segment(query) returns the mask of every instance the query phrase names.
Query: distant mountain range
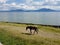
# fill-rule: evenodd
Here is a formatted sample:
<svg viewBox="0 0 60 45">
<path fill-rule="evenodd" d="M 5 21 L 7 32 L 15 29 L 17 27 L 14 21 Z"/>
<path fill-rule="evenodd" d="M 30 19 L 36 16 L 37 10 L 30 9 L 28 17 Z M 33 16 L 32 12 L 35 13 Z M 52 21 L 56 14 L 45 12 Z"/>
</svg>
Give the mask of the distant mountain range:
<svg viewBox="0 0 60 45">
<path fill-rule="evenodd" d="M 55 10 L 44 8 L 40 9 L 35 11 L 46 12 L 57 11 Z"/>
<path fill-rule="evenodd" d="M 21 9 L 11 10 L 7 12 L 60 12 L 60 11 L 56 10 L 55 10 L 44 8 L 36 10 L 25 10 Z"/>
</svg>

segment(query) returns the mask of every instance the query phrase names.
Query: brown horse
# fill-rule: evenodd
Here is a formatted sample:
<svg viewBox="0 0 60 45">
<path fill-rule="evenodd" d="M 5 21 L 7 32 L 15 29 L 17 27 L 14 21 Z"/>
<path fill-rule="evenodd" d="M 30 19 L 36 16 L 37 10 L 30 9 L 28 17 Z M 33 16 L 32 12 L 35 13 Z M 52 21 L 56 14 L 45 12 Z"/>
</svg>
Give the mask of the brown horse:
<svg viewBox="0 0 60 45">
<path fill-rule="evenodd" d="M 30 30 L 30 34 L 32 34 L 32 29 L 33 31 L 34 29 L 34 33 L 33 34 L 35 34 L 35 31 L 38 35 L 38 28 L 34 26 L 27 26 L 26 29 L 27 31 L 29 29 Z"/>
</svg>

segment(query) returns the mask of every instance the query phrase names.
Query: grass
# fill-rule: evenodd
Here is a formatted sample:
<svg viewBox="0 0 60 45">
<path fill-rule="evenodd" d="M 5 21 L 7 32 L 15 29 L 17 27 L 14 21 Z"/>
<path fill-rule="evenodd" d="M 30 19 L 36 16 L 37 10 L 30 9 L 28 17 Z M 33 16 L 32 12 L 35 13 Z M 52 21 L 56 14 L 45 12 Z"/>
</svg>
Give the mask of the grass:
<svg viewBox="0 0 60 45">
<path fill-rule="evenodd" d="M 47 26 L 39 26 L 40 29 L 43 30 L 50 32 L 56 33 L 60 33 L 60 28 L 58 28 Z"/>
<path fill-rule="evenodd" d="M 22 44 L 26 45 L 25 39 L 24 41 L 22 38 L 12 36 L 11 34 L 7 32 L 6 32 L 3 28 L 1 32 L 0 30 L 0 41 L 5 45 L 24 45 Z"/>
<path fill-rule="evenodd" d="M 36 34 L 37 35 L 28 35 L 22 34 L 18 31 L 14 29 L 13 28 L 18 27 L 24 27 L 28 25 L 24 24 L 20 24 L 10 23 L 0 22 L 0 26 L 12 26 L 12 28 L 11 27 L 0 27 L 0 42 L 5 45 L 60 45 L 60 39 L 48 38 L 40 37 L 40 36 Z M 42 31 L 57 33 L 55 32 L 59 33 L 60 31 L 60 29 L 57 30 L 57 28 L 46 26 L 48 27 L 42 26 L 37 25 L 39 29 L 44 30 Z"/>
</svg>

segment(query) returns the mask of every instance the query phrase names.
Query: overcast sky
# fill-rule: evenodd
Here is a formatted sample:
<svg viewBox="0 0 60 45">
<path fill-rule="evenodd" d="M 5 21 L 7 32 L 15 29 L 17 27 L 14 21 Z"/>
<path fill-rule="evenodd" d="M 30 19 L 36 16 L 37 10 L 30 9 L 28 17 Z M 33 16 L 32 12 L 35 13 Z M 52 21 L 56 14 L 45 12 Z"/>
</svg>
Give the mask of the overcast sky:
<svg viewBox="0 0 60 45">
<path fill-rule="evenodd" d="M 6 10 L 17 9 L 21 9 L 30 10 L 34 10 L 44 8 L 48 8 L 56 10 L 60 10 L 60 0 L 0 0 L 0 10 Z"/>
</svg>

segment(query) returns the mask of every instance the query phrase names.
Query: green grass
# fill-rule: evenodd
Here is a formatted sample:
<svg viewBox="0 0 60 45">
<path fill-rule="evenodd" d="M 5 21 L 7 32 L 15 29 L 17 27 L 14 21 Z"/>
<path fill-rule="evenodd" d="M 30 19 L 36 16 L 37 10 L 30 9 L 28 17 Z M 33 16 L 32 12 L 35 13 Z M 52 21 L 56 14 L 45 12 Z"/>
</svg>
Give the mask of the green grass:
<svg viewBox="0 0 60 45">
<path fill-rule="evenodd" d="M 26 26 L 26 24 L 22 24 L 14 23 L 10 22 L 12 23 L 6 22 L 0 22 L 0 25 L 6 25 L 10 26 L 8 25 L 13 26 L 21 26 L 19 27 L 23 26 Z"/>
<path fill-rule="evenodd" d="M 38 35 L 25 35 L 15 31 L 15 30 L 8 28 L 0 27 L 0 41 L 3 45 L 60 45 L 60 39 L 56 39 L 50 38 L 39 37 Z M 50 32 L 54 32 L 52 33 L 56 32 L 59 33 L 60 32 L 60 28 L 58 31 L 57 28 L 51 27 L 48 26 L 48 27 L 36 25 L 38 26 L 38 28 L 42 30 L 43 29 L 45 31 Z M 20 24 L 10 23 L 0 22 L 0 26 L 2 25 L 7 26 L 11 26 L 24 27 L 28 25 L 24 24 Z M 10 30 L 11 30 L 11 31 L 10 32 Z M 13 31 L 13 32 L 12 33 L 12 31 Z"/>
<path fill-rule="evenodd" d="M 8 32 L 3 29 L 0 29 L 0 41 L 5 45 L 60 45 L 60 40 L 56 40 L 45 38 L 41 38 L 41 37 L 36 40 L 34 39 L 26 39 L 16 36 L 14 36 Z M 28 38 L 28 37 L 27 36 L 27 38 Z"/>
<path fill-rule="evenodd" d="M 0 41 L 5 45 L 26 45 L 26 43 L 24 39 L 17 37 L 12 36 L 9 32 L 6 32 L 3 28 L 0 32 Z"/>
<path fill-rule="evenodd" d="M 44 30 L 50 32 L 56 33 L 60 33 L 60 28 L 57 28 L 49 26 L 39 26 L 38 25 L 39 29 Z"/>
</svg>

